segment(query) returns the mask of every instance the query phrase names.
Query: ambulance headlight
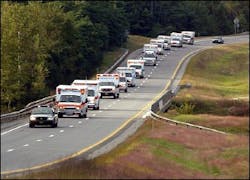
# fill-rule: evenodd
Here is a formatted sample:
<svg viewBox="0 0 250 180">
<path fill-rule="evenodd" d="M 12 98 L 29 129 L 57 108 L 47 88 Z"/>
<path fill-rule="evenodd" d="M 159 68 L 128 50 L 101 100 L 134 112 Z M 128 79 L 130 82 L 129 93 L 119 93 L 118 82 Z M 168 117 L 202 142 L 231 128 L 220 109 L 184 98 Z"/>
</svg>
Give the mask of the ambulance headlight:
<svg viewBox="0 0 250 180">
<path fill-rule="evenodd" d="M 79 108 L 81 107 L 76 107 L 77 110 L 81 109 Z"/>
<path fill-rule="evenodd" d="M 30 120 L 33 121 L 37 119 L 33 116 L 30 116 Z"/>
</svg>

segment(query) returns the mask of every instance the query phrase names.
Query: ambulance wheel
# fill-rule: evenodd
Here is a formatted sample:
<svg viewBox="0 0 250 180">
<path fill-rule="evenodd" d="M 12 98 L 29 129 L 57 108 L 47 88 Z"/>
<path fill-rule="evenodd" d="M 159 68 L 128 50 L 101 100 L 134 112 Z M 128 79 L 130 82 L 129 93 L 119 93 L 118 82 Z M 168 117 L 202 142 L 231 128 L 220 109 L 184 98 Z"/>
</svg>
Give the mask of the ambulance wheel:
<svg viewBox="0 0 250 180">
<path fill-rule="evenodd" d="M 60 113 L 58 113 L 58 117 L 61 118 L 64 116 Z"/>
<path fill-rule="evenodd" d="M 116 99 L 116 95 L 114 93 L 113 98 Z"/>
<path fill-rule="evenodd" d="M 83 118 L 87 118 L 87 113 L 83 115 Z"/>
<path fill-rule="evenodd" d="M 119 98 L 119 94 L 117 94 L 117 98 Z"/>
<path fill-rule="evenodd" d="M 32 128 L 34 128 L 35 125 L 33 123 L 29 123 L 29 127 Z"/>
<path fill-rule="evenodd" d="M 125 90 L 126 94 L 128 92 L 126 88 Z"/>
</svg>

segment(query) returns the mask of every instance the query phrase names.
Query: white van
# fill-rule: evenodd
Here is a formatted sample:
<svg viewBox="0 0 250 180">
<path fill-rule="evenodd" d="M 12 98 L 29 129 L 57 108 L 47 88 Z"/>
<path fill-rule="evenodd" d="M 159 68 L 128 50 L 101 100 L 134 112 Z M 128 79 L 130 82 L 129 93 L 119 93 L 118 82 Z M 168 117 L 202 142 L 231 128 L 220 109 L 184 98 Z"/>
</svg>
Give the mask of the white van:
<svg viewBox="0 0 250 180">
<path fill-rule="evenodd" d="M 144 67 L 145 60 L 144 62 L 144 60 L 134 59 L 128 59 L 127 62 L 127 67 L 132 67 L 136 69 L 136 77 L 139 78 L 144 78 L 144 70 L 145 72 Z"/>
<path fill-rule="evenodd" d="M 183 47 L 183 37 L 182 33 L 172 32 L 171 35 L 171 47 Z"/>
<path fill-rule="evenodd" d="M 99 81 L 97 80 L 81 80 L 77 79 L 72 82 L 72 85 L 86 85 L 88 88 L 88 98 L 87 96 L 88 102 L 88 108 L 93 108 L 93 110 L 99 110 L 100 106 L 100 97 L 101 95 L 99 91 Z"/>
<path fill-rule="evenodd" d="M 157 50 L 156 54 L 163 54 L 164 44 L 164 42 L 160 41 L 157 39 L 151 39 L 150 42 L 150 44 L 155 45 L 157 45 Z"/>
<path fill-rule="evenodd" d="M 189 44 L 193 45 L 194 43 L 195 32 L 193 31 L 183 31 L 181 32 L 183 35 L 183 43 L 188 44 Z"/>
<path fill-rule="evenodd" d="M 78 117 L 82 117 L 86 118 L 87 116 L 88 104 L 87 106 L 88 101 L 87 99 L 88 87 L 86 86 L 82 86 L 64 85 L 60 85 L 56 87 L 56 107 L 58 110 L 58 117 L 60 118 L 64 116 L 62 115 L 73 115 L 77 114 L 80 116 Z"/>
<path fill-rule="evenodd" d="M 119 75 L 120 73 L 120 76 L 125 76 L 128 84 L 128 86 L 135 87 L 136 83 L 135 85 L 136 71 L 136 69 L 132 67 L 118 67 L 116 70 Z"/>
</svg>

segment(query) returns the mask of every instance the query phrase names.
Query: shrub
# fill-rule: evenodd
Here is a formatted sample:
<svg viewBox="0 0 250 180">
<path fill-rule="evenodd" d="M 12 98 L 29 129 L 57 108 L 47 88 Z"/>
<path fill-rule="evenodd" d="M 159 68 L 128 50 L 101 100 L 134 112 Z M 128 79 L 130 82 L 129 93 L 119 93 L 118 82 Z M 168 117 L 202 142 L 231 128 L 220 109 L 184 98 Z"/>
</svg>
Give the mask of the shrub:
<svg viewBox="0 0 250 180">
<path fill-rule="evenodd" d="M 180 107 L 176 107 L 178 108 L 176 109 L 178 113 L 183 114 L 193 114 L 195 106 L 194 104 L 186 102 L 184 102 Z"/>
</svg>

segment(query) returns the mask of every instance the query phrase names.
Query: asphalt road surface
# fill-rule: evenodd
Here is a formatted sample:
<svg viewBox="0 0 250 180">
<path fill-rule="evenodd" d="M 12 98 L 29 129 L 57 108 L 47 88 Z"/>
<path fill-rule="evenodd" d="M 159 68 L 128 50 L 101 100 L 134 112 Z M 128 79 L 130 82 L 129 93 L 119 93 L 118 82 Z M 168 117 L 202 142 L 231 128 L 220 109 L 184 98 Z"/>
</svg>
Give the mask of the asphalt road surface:
<svg viewBox="0 0 250 180">
<path fill-rule="evenodd" d="M 219 46 L 216 44 L 211 44 L 211 38 L 200 40 L 193 45 L 186 45 L 182 48 L 172 48 L 168 51 L 164 51 L 164 55 L 160 56 L 157 62 L 157 66 L 145 66 L 145 78 L 136 80 L 136 87 L 130 87 L 127 93 L 120 92 L 120 98 L 116 99 L 105 97 L 101 99 L 100 110 L 88 110 L 88 118 L 68 117 L 59 118 L 58 128 L 41 127 L 33 128 L 29 128 L 27 122 L 14 128 L 15 127 L 8 128 L 1 132 L 1 173 L 5 173 L 9 171 L 33 167 L 52 162 L 65 157 L 71 156 L 72 154 L 77 155 L 77 153 L 99 142 L 111 134 L 129 119 L 133 119 L 139 113 L 141 114 L 134 119 L 140 119 L 150 108 L 149 104 L 152 103 L 152 99 L 158 95 L 164 88 L 172 76 L 178 64 L 184 56 L 193 51 L 211 46 Z M 224 37 L 225 44 L 229 44 L 239 42 L 249 42 L 249 38 L 248 34 L 243 36 L 231 37 Z M 141 50 L 138 50 L 129 55 L 128 58 L 138 58 L 141 54 Z M 178 77 L 180 79 L 185 69 L 185 65 L 181 70 Z M 126 66 L 126 61 L 120 65 L 122 66 Z M 175 84 L 177 85 L 178 80 Z"/>
</svg>

